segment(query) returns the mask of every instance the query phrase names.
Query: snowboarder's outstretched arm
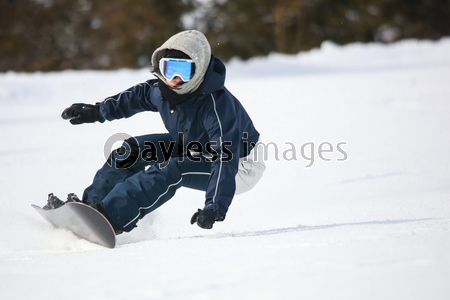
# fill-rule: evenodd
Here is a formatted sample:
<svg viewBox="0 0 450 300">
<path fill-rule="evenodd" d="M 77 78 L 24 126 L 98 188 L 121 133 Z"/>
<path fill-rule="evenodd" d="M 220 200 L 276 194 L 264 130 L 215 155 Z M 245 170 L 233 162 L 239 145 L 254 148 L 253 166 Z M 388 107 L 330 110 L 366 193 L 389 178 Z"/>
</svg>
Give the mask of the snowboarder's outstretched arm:
<svg viewBox="0 0 450 300">
<path fill-rule="evenodd" d="M 117 119 L 130 117 L 135 114 L 144 111 L 157 111 L 156 106 L 151 102 L 151 98 L 155 97 L 152 93 L 156 90 L 156 94 L 161 93 L 153 85 L 157 80 L 150 80 L 144 83 L 136 85 L 116 95 L 107 98 L 101 103 L 92 104 L 76 103 L 63 111 L 62 116 L 63 119 L 68 120 L 75 125 L 86 123 L 103 122 L 107 120 L 111 121 Z"/>
</svg>

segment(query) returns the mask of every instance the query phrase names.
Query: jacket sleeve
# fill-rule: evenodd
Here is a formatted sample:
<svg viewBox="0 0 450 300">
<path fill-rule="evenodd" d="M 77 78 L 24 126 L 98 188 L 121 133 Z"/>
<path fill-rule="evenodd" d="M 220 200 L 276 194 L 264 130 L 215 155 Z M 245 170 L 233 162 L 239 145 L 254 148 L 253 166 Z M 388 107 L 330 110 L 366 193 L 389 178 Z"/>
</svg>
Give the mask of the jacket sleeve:
<svg viewBox="0 0 450 300">
<path fill-rule="evenodd" d="M 225 216 L 234 196 L 236 187 L 235 184 L 235 178 L 238 168 L 240 148 L 239 144 L 241 133 L 239 130 L 236 108 L 233 101 L 229 101 L 228 97 L 233 97 L 222 90 L 216 95 L 212 94 L 206 101 L 211 101 L 208 104 L 203 117 L 203 123 L 207 131 L 212 148 L 218 154 L 217 159 L 212 162 L 210 180 L 206 192 L 206 199 L 204 209 L 215 209 Z"/>
<path fill-rule="evenodd" d="M 158 111 L 157 107 L 152 101 L 159 89 L 155 84 L 158 80 L 150 80 L 134 86 L 116 95 L 107 98 L 102 102 L 100 104 L 100 112 L 103 118 L 109 121 L 117 119 L 126 118 L 130 117 L 135 114 L 144 111 Z"/>
</svg>

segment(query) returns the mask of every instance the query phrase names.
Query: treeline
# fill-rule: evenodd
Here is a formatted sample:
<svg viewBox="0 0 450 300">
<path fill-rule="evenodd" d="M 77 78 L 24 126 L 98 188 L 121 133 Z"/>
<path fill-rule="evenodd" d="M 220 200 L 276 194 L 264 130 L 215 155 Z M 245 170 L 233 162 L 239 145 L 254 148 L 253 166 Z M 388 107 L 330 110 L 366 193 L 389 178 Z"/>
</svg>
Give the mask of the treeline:
<svg viewBox="0 0 450 300">
<path fill-rule="evenodd" d="M 377 41 L 387 43 L 406 38 L 435 39 L 450 35 L 450 0 L 444 0 L 213 0 L 209 1 L 189 0 L 110 0 L 106 1 L 78 0 L 0 0 L 0 71 L 43 71 L 67 69 L 101 69 L 138 68 L 147 66 L 153 51 L 172 35 L 184 29 L 196 28 L 205 33 L 210 41 L 215 55 L 226 61 L 232 57 L 248 58 L 273 52 L 295 53 L 317 47 L 326 39 L 340 44 Z"/>
</svg>

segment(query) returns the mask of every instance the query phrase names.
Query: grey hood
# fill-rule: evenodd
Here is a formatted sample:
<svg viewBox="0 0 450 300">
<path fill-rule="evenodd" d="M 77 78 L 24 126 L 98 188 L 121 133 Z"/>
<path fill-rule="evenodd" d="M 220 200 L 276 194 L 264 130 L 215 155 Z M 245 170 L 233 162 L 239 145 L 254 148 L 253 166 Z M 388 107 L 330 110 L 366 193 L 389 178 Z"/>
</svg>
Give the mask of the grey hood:
<svg viewBox="0 0 450 300">
<path fill-rule="evenodd" d="M 151 70 L 154 75 L 158 77 L 161 81 L 166 82 L 159 69 L 159 61 L 163 56 L 166 49 L 172 49 L 181 51 L 189 56 L 194 61 L 196 68 L 195 74 L 191 80 L 185 83 L 179 88 L 172 90 L 178 94 L 186 94 L 191 93 L 198 89 L 202 83 L 210 62 L 211 56 L 211 47 L 205 35 L 199 31 L 195 30 L 187 30 L 174 35 L 170 38 L 160 47 L 153 52 L 151 60 Z"/>
</svg>

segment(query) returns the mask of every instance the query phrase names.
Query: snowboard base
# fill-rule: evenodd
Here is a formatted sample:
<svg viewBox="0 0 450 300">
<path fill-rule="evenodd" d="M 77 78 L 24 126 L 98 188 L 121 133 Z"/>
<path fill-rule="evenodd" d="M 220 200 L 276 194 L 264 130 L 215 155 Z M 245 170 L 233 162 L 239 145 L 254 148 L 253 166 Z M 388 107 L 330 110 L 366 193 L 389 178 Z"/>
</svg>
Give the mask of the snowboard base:
<svg viewBox="0 0 450 300">
<path fill-rule="evenodd" d="M 56 228 L 60 228 L 69 230 L 77 236 L 81 238 L 102 246 L 110 248 L 114 248 L 116 243 L 116 236 L 113 228 L 107 219 L 99 212 L 90 206 L 83 203 L 75 202 L 70 202 L 58 208 L 51 210 L 47 210 L 33 204 L 32 207 L 47 221 Z"/>
</svg>

